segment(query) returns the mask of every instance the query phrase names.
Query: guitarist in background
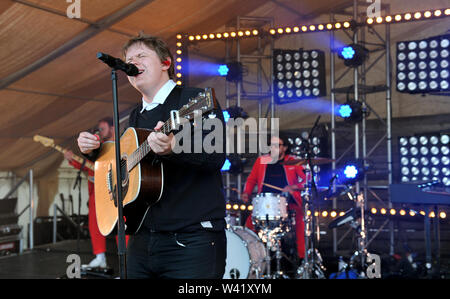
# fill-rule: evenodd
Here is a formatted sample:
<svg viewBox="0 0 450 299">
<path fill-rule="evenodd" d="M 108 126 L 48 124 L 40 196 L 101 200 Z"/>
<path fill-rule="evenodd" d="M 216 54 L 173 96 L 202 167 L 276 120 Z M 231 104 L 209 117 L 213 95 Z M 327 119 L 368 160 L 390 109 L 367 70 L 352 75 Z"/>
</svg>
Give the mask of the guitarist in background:
<svg viewBox="0 0 450 299">
<path fill-rule="evenodd" d="M 129 40 L 123 47 L 123 55 L 126 62 L 134 64 L 140 72 L 137 76 L 127 78 L 132 86 L 142 94 L 141 103 L 130 113 L 129 126 L 154 130 L 149 134 L 147 141 L 157 158 L 164 165 L 163 182 L 163 193 L 161 199 L 148 210 L 142 226 L 136 234 L 131 236 L 127 251 L 127 278 L 216 279 L 223 278 L 226 257 L 225 216 L 225 204 L 220 170 L 225 160 L 225 140 L 219 140 L 223 145 L 223 152 L 206 153 L 203 148 L 201 153 L 174 153 L 172 146 L 174 137 L 173 133 L 166 135 L 159 131 L 165 121 L 169 119 L 171 110 L 178 110 L 188 102 L 189 98 L 195 97 L 202 89 L 177 86 L 174 80 L 174 72 L 173 57 L 166 43 L 159 38 L 142 34 Z M 101 144 L 91 133 L 83 132 L 79 134 L 78 143 L 81 152 L 95 157 Z M 224 124 L 222 112 L 219 108 L 213 112 Z M 203 130 L 203 137 L 209 133 Z"/>
<path fill-rule="evenodd" d="M 89 211 L 89 229 L 93 253 L 96 257 L 87 265 L 83 265 L 83 267 L 96 268 L 98 267 L 103 268 L 107 267 L 105 252 L 106 252 L 106 239 L 100 232 L 97 223 L 95 205 L 94 178 L 94 172 L 86 167 L 82 170 L 88 172 L 88 187 L 89 199 L 88 203 Z M 114 130 L 112 118 L 108 117 L 99 120 L 98 125 L 99 137 L 101 142 L 108 141 L 114 141 Z M 69 164 L 79 170 L 83 165 L 73 159 L 73 152 L 69 150 L 64 152 L 64 156 L 69 162 Z"/>
</svg>

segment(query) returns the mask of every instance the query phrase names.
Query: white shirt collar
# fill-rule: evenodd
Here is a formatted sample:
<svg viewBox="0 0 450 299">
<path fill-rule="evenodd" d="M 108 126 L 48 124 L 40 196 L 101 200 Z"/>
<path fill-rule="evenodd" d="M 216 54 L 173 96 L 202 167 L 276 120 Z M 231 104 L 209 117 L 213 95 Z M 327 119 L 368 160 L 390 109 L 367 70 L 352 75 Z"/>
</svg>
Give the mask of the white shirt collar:
<svg viewBox="0 0 450 299">
<path fill-rule="evenodd" d="M 148 104 L 142 97 L 142 103 L 143 109 L 139 112 L 141 113 L 145 110 L 149 111 L 155 108 L 159 105 L 164 103 L 167 98 L 174 88 L 175 88 L 176 84 L 174 81 L 169 79 L 159 90 L 155 95 L 152 102 Z"/>
</svg>

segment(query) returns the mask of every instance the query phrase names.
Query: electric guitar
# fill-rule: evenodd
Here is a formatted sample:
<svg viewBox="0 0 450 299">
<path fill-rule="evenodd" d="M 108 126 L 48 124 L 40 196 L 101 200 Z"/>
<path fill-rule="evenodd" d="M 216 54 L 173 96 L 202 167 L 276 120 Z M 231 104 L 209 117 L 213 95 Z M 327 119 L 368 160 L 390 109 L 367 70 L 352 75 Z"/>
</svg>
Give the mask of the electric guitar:
<svg viewBox="0 0 450 299">
<path fill-rule="evenodd" d="M 148 135 L 152 132 L 151 130 L 129 127 L 120 138 L 120 149 L 121 159 L 120 163 L 123 210 L 126 234 L 134 234 L 139 230 L 150 207 L 160 200 L 164 190 L 164 168 L 162 162 L 155 162 L 156 155 L 151 150 L 147 140 Z M 117 185 L 115 151 L 115 142 L 110 141 L 102 144 L 99 155 L 95 163 L 95 201 L 97 221 L 100 232 L 106 237 L 115 229 L 118 219 Z M 161 128 L 161 132 L 167 135 L 177 128 L 181 124 L 188 122 L 211 111 L 217 107 L 214 91 L 212 88 L 207 88 L 177 111 L 170 111 L 170 117 Z"/>
<path fill-rule="evenodd" d="M 60 146 L 56 145 L 55 145 L 54 141 L 55 140 L 50 138 L 39 135 L 34 135 L 33 139 L 35 142 L 39 142 L 45 146 L 46 147 L 51 147 L 60 152 L 64 154 L 64 153 L 68 151 Z M 94 171 L 94 163 L 93 163 L 88 160 L 86 160 L 85 167 L 93 171 Z M 73 155 L 72 159 L 76 161 L 81 164 L 82 164 L 85 159 L 76 155 Z"/>
</svg>

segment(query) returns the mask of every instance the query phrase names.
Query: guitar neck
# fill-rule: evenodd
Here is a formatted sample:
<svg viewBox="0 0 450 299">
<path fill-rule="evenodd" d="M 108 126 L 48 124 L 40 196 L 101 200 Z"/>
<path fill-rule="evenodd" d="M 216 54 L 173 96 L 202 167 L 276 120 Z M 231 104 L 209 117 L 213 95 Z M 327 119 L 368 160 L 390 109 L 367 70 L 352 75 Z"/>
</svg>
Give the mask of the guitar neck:
<svg viewBox="0 0 450 299">
<path fill-rule="evenodd" d="M 127 160 L 128 166 L 128 170 L 130 170 L 134 168 L 151 150 L 147 140 L 146 140 L 130 155 L 128 161 Z M 161 132 L 167 135 L 172 131 L 172 123 L 171 119 L 168 119 L 161 128 L 160 131 Z"/>
<path fill-rule="evenodd" d="M 212 91 L 210 88 L 206 88 L 204 93 L 200 93 L 196 98 L 190 100 L 189 103 L 183 106 L 177 111 L 172 111 L 171 116 L 163 125 L 159 131 L 167 135 L 169 134 L 181 124 L 182 122 L 191 120 L 197 115 L 196 111 L 200 112 L 199 116 L 204 115 L 202 114 L 209 111 L 216 106 L 214 96 Z M 133 169 L 151 150 L 151 149 L 146 139 L 130 156 L 127 162 L 128 170 Z"/>
<path fill-rule="evenodd" d="M 81 164 L 83 163 L 85 159 L 78 156 L 77 155 L 73 155 L 72 159 L 76 161 Z M 64 154 L 67 150 L 66 150 L 60 146 L 56 145 L 52 145 L 53 148 L 60 152 Z M 94 166 L 92 162 L 88 161 L 86 161 L 85 166 L 87 168 L 93 171 L 94 171 Z"/>
</svg>

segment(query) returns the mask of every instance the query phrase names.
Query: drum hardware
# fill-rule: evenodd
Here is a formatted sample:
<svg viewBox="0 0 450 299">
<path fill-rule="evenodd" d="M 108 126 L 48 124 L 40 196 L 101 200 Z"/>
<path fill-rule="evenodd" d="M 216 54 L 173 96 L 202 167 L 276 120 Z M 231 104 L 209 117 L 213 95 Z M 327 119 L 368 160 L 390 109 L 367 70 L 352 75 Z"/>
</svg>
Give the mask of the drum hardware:
<svg viewBox="0 0 450 299">
<path fill-rule="evenodd" d="M 266 279 L 277 278 L 288 278 L 281 270 L 281 263 L 280 261 L 282 257 L 281 248 L 281 239 L 289 229 L 286 223 L 288 219 L 287 202 L 287 197 L 283 196 L 285 194 L 262 193 L 255 196 L 252 201 L 253 208 L 252 219 L 256 228 L 259 230 L 259 236 L 265 245 L 265 250 L 266 254 L 265 259 L 265 270 L 261 277 Z M 271 256 L 271 252 L 274 252 L 274 257 L 276 260 L 276 269 L 275 273 L 272 273 L 271 264 L 272 260 Z M 275 189 L 282 189 L 275 186 L 272 187 Z"/>
<path fill-rule="evenodd" d="M 306 178 L 305 186 L 302 195 L 302 199 L 304 211 L 304 222 L 305 252 L 305 256 L 300 266 L 297 271 L 297 278 L 309 279 L 314 278 L 325 278 L 323 271 L 325 270 L 323 265 L 321 256 L 316 247 L 316 241 L 320 242 L 319 219 L 315 214 L 315 204 L 318 199 L 318 190 L 315 181 L 315 175 L 313 165 L 324 164 L 332 162 L 333 160 L 322 158 L 312 158 L 312 147 L 309 140 L 311 138 L 321 116 L 319 115 L 307 138 L 302 137 L 303 141 L 302 146 L 304 150 L 304 157 L 297 162 L 304 166 Z"/>
<path fill-rule="evenodd" d="M 367 259 L 368 255 L 367 246 L 367 235 L 365 211 L 365 199 L 362 193 L 358 194 L 354 193 L 354 198 L 356 198 L 355 205 L 355 209 L 359 208 L 358 213 L 360 216 L 359 221 L 359 225 L 355 229 L 358 234 L 358 249 L 353 255 L 350 260 L 350 264 L 351 268 L 357 268 L 356 264 L 353 260 L 359 259 L 360 264 L 361 268 L 360 274 L 361 278 L 365 278 L 365 274 L 363 270 L 367 268 Z"/>
<path fill-rule="evenodd" d="M 363 193 L 358 194 L 352 186 L 347 186 L 344 192 L 339 193 L 342 194 L 346 194 L 350 200 L 354 201 L 354 207 L 350 209 L 343 215 L 330 222 L 328 227 L 331 229 L 339 227 L 347 223 L 351 226 L 358 235 L 358 247 L 351 257 L 348 265 L 349 269 L 355 270 L 359 274 L 361 278 L 365 277 L 363 269 L 367 269 L 367 235 L 365 211 L 365 201 Z"/>
<path fill-rule="evenodd" d="M 325 279 L 326 277 L 324 273 L 326 269 L 323 265 L 323 260 L 318 250 L 310 248 L 306 253 L 305 251 L 305 257 L 301 265 L 297 270 L 296 279 Z"/>
<path fill-rule="evenodd" d="M 285 231 L 280 227 L 272 229 L 266 227 L 260 230 L 259 235 L 262 241 L 265 242 L 266 258 L 265 256 L 266 266 L 265 273 L 261 278 L 270 279 L 287 279 L 290 278 L 281 271 L 281 261 L 282 257 L 281 244 L 281 238 L 285 235 Z M 271 255 L 271 251 L 274 252 L 274 257 L 276 261 L 276 269 L 275 273 L 272 273 L 271 264 L 272 260 Z"/>
</svg>

